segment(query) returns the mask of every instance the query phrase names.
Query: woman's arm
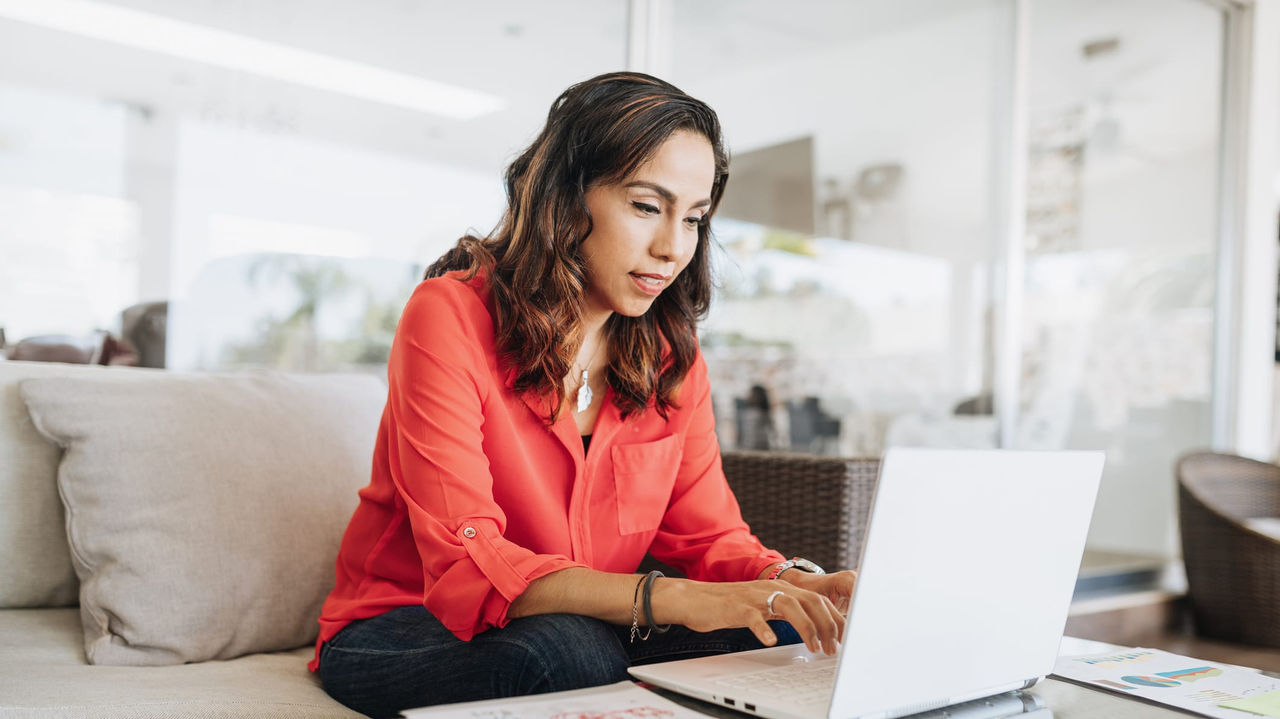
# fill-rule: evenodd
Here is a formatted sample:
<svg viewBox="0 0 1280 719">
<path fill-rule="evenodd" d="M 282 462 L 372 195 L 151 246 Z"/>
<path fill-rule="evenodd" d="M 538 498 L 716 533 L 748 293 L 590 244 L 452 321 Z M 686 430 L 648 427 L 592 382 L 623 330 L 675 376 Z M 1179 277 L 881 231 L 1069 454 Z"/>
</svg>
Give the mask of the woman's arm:
<svg viewBox="0 0 1280 719">
<path fill-rule="evenodd" d="M 810 651 L 834 654 L 844 629 L 844 617 L 828 596 L 782 581 L 706 582 L 664 577 L 656 580 L 652 588 L 651 604 L 654 620 L 660 624 L 678 624 L 700 632 L 726 628 L 747 627 L 767 647 L 778 641 L 766 622 L 770 619 L 785 619 L 796 629 Z M 567 568 L 535 579 L 509 607 L 508 615 L 510 619 L 540 614 L 565 613 L 589 616 L 615 624 L 630 625 L 637 585 L 645 575 L 607 573 L 584 568 Z M 783 593 L 773 599 L 773 616 L 768 611 L 769 597 L 779 591 Z M 636 612 L 640 626 L 647 625 L 642 611 Z"/>
<path fill-rule="evenodd" d="M 491 461 L 484 444 L 485 405 L 500 388 L 492 378 L 492 320 L 473 287 L 448 277 L 425 281 L 415 290 L 400 319 L 388 364 L 388 406 L 384 425 L 385 455 L 375 457 L 375 466 L 385 467 L 385 485 L 364 492 L 380 491 L 383 506 L 403 506 L 404 517 L 387 515 L 377 541 L 395 540 L 409 533 L 416 551 L 389 558 L 378 571 L 411 587 L 416 574 L 423 577 L 422 605 L 464 642 L 484 630 L 506 624 L 508 606 L 535 578 L 581 564 L 562 554 L 537 552 L 506 538 L 507 514 L 495 498 Z M 534 419 L 527 428 L 541 435 L 546 430 Z"/>
</svg>

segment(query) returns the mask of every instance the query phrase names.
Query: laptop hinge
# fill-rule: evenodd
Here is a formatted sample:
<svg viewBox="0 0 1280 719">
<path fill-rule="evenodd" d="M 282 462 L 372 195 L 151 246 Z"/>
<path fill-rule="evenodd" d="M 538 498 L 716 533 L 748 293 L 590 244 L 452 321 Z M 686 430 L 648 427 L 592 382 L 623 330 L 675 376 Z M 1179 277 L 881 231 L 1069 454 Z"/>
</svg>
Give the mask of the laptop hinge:
<svg viewBox="0 0 1280 719">
<path fill-rule="evenodd" d="M 945 700 L 929 702 L 887 712 L 881 716 L 885 719 L 893 719 L 932 710 L 1021 689 L 1030 686 L 1038 681 L 1038 678 L 1033 680 L 1024 680 L 984 690 L 951 697 Z"/>
</svg>

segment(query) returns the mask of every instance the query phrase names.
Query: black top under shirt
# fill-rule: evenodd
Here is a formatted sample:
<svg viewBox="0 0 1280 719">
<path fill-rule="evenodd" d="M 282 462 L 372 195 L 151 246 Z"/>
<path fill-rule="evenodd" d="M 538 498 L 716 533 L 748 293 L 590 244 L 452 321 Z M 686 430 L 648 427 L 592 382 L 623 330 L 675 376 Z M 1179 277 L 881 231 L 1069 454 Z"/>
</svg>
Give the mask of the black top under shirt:
<svg viewBox="0 0 1280 719">
<path fill-rule="evenodd" d="M 592 436 L 593 435 L 588 434 L 586 435 L 581 435 L 582 440 L 584 448 L 584 455 L 588 449 Z"/>
</svg>

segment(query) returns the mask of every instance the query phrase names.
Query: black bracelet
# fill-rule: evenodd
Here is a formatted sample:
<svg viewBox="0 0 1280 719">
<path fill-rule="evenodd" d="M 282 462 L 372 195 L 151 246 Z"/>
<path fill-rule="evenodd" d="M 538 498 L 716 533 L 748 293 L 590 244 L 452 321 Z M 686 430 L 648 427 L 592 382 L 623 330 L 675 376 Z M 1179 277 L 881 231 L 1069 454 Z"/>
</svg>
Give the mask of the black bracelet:
<svg viewBox="0 0 1280 719">
<path fill-rule="evenodd" d="M 656 578 L 665 576 L 662 572 L 655 570 L 648 573 L 644 581 L 642 600 L 643 611 L 649 630 L 664 633 L 670 630 L 671 626 L 670 624 L 663 626 L 657 625 L 652 613 L 651 602 L 651 589 Z"/>
</svg>

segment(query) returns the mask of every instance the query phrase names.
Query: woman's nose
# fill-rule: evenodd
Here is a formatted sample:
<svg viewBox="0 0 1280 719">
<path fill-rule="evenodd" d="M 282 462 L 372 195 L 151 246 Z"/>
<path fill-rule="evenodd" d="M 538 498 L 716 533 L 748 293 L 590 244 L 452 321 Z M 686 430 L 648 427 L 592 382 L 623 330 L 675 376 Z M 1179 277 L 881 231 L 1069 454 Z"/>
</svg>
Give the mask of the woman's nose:
<svg viewBox="0 0 1280 719">
<path fill-rule="evenodd" d="M 679 263 L 688 256 L 692 254 L 693 249 L 696 245 L 696 233 L 687 231 L 683 226 L 683 220 L 678 220 L 674 222 L 664 222 L 658 230 L 651 244 L 651 255 L 664 261 Z"/>
</svg>

